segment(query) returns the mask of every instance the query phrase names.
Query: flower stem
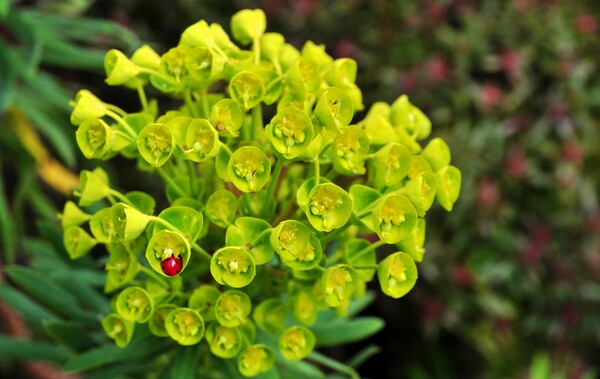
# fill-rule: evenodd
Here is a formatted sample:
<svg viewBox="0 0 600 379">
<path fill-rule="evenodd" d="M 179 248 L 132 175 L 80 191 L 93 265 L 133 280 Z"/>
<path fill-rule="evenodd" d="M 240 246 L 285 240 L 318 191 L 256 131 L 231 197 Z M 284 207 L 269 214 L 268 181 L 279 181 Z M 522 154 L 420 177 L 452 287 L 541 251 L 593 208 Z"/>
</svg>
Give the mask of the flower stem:
<svg viewBox="0 0 600 379">
<path fill-rule="evenodd" d="M 315 180 L 315 185 L 319 185 L 320 181 L 320 168 L 319 159 L 318 155 L 315 159 Z"/>
<path fill-rule="evenodd" d="M 115 197 L 117 198 L 124 203 L 130 206 L 135 208 L 135 207 L 127 197 L 118 191 L 111 188 L 110 191 L 110 195 Z"/>
<path fill-rule="evenodd" d="M 274 195 L 277 185 L 279 181 L 279 177 L 285 164 L 284 160 L 282 159 L 277 159 L 277 161 L 275 165 L 275 167 L 271 176 L 271 181 L 269 184 L 268 190 L 269 198 Z"/>
<path fill-rule="evenodd" d="M 156 167 L 156 170 L 165 182 L 173 188 L 177 194 L 181 197 L 187 197 L 188 195 L 173 179 L 170 175 L 168 175 L 162 167 Z"/>
<path fill-rule="evenodd" d="M 137 90 L 141 105 L 142 105 L 142 109 L 145 111 L 148 107 L 148 103 L 146 95 L 144 88 L 144 87 L 141 83 L 137 85 Z"/>
<path fill-rule="evenodd" d="M 263 128 L 263 120 L 262 109 L 261 104 L 256 105 L 252 110 L 251 119 L 251 127 L 249 136 L 250 140 L 256 140 L 258 130 Z"/>
<path fill-rule="evenodd" d="M 199 117 L 198 116 L 191 96 L 191 92 L 188 90 L 184 91 L 183 90 L 184 101 L 188 109 L 191 116 L 195 118 Z"/>
<path fill-rule="evenodd" d="M 119 125 L 123 127 L 126 132 L 132 137 L 135 139 L 133 140 L 137 139 L 137 134 L 124 120 L 120 115 L 113 111 L 109 110 L 107 110 L 106 115 L 114 119 Z"/>
<path fill-rule="evenodd" d="M 348 375 L 351 379 L 360 379 L 360 377 L 356 371 L 351 367 L 330 358 L 316 351 L 312 351 L 307 358 L 315 362 L 344 374 Z"/>
<path fill-rule="evenodd" d="M 152 277 L 161 287 L 165 288 L 169 288 L 169 286 L 165 278 L 164 278 L 159 274 L 153 270 L 146 267 L 140 264 L 139 266 L 140 270 L 150 277 Z"/>
<path fill-rule="evenodd" d="M 380 247 L 386 244 L 384 241 L 380 240 L 376 242 L 371 244 L 353 255 L 353 258 L 356 259 L 360 258 L 363 255 Z"/>
</svg>

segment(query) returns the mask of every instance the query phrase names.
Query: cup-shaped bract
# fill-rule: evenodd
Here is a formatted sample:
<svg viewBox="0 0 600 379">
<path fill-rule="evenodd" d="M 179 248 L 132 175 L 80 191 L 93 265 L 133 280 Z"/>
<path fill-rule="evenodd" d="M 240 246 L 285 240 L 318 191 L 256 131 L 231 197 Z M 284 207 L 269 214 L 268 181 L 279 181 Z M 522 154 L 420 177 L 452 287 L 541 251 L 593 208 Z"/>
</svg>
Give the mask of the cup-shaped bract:
<svg viewBox="0 0 600 379">
<path fill-rule="evenodd" d="M 318 238 L 311 232 L 310 235 L 309 242 L 304 249 L 299 251 L 296 255 L 296 259 L 292 260 L 284 261 L 282 260 L 283 263 L 294 270 L 299 271 L 305 271 L 310 270 L 316 267 L 320 263 L 323 256 L 322 247 L 320 242 Z"/>
<path fill-rule="evenodd" d="M 64 230 L 63 239 L 63 243 L 68 254 L 71 259 L 76 259 L 88 253 L 98 242 L 98 241 L 91 236 L 82 228 L 78 226 L 71 226 Z"/>
<path fill-rule="evenodd" d="M 266 184 L 270 178 L 271 162 L 262 150 L 253 146 L 245 146 L 238 149 L 234 152 L 229 160 L 227 169 L 229 173 L 229 177 L 234 185 L 242 192 L 256 192 L 262 189 Z"/>
<path fill-rule="evenodd" d="M 460 193 L 462 176 L 460 170 L 454 166 L 450 165 L 441 169 L 436 172 L 437 183 L 436 200 L 443 208 L 449 212 L 453 209 L 453 205 L 457 200 Z"/>
<path fill-rule="evenodd" d="M 318 307 L 311 287 L 297 291 L 291 298 L 291 302 L 292 312 L 295 318 L 302 323 L 308 325 L 312 325 L 316 321 L 318 313 Z"/>
<path fill-rule="evenodd" d="M 104 198 L 109 194 L 111 190 L 109 186 L 108 176 L 106 172 L 99 167 L 92 171 L 82 170 L 80 174 L 79 206 L 86 206 L 91 205 Z"/>
<path fill-rule="evenodd" d="M 411 290 L 414 286 L 418 277 L 417 267 L 413 259 L 408 254 L 401 252 L 397 252 L 390 255 L 380 262 L 377 271 L 378 279 L 383 293 L 389 296 L 397 299 L 403 296 Z"/>
<path fill-rule="evenodd" d="M 109 338 L 113 339 L 118 347 L 123 348 L 127 346 L 131 340 L 134 332 L 135 324 L 134 322 L 123 319 L 120 315 L 114 313 L 110 314 L 103 318 L 102 323 L 102 327 L 105 332 Z"/>
<path fill-rule="evenodd" d="M 214 54 L 209 48 L 203 47 L 196 47 L 190 49 L 185 59 L 186 68 L 192 78 L 197 81 L 206 82 L 205 85 L 211 83 L 208 81 L 216 80 L 222 71 L 224 61 L 218 54 Z"/>
<path fill-rule="evenodd" d="M 64 205 L 62 213 L 58 215 L 58 216 L 61 221 L 61 226 L 64 231 L 71 226 L 78 226 L 90 220 L 92 216 L 86 213 L 77 206 L 74 202 L 69 200 Z"/>
<path fill-rule="evenodd" d="M 429 210 L 432 205 L 435 198 L 437 186 L 437 180 L 435 175 L 429 171 L 424 171 L 407 182 L 398 192 L 407 198 L 408 198 L 415 208 L 415 209 L 420 217 L 424 216 L 427 210 Z"/>
<path fill-rule="evenodd" d="M 215 318 L 215 305 L 221 293 L 214 285 L 204 284 L 196 288 L 192 293 L 188 301 L 188 307 L 196 310 L 201 315 L 205 322 L 213 321 Z"/>
<path fill-rule="evenodd" d="M 99 119 L 88 119 L 83 121 L 75 133 L 75 137 L 80 150 L 87 159 L 102 159 L 109 156 L 109 154 L 113 152 L 113 143 L 116 137 L 114 130 L 103 121 Z"/>
<path fill-rule="evenodd" d="M 155 271 L 164 276 L 169 276 L 163 270 L 161 263 L 165 260 L 171 259 L 171 257 L 177 258 L 181 258 L 182 262 L 181 272 L 186 266 L 189 261 L 191 248 L 189 242 L 182 234 L 168 230 L 160 230 L 153 235 L 148 244 L 145 255 L 148 262 Z"/>
<path fill-rule="evenodd" d="M 225 284 L 235 288 L 239 288 L 247 286 L 254 278 L 256 274 L 256 265 L 252 256 L 245 248 L 230 246 L 219 249 L 215 252 L 210 263 L 210 270 L 213 277 L 219 284 Z"/>
<path fill-rule="evenodd" d="M 350 85 L 355 83 L 357 70 L 357 63 L 354 59 L 350 58 L 341 58 L 337 59 L 330 64 L 325 73 L 324 78 L 330 85 L 342 88 L 349 87 Z"/>
<path fill-rule="evenodd" d="M 135 50 L 131 57 L 131 62 L 140 67 L 156 70 L 160 64 L 160 57 L 153 48 L 145 44 Z"/>
<path fill-rule="evenodd" d="M 107 78 L 105 82 L 109 85 L 122 85 L 134 78 L 141 72 L 141 69 L 119 50 L 111 49 L 106 53 L 104 61 L 104 67 Z"/>
<path fill-rule="evenodd" d="M 391 193 L 383 197 L 376 206 L 373 212 L 373 222 L 374 228 L 380 239 L 384 242 L 390 244 L 394 244 L 407 237 L 416 225 L 418 218 L 415 208 L 407 198 L 397 193 Z"/>
<path fill-rule="evenodd" d="M 336 307 L 342 304 L 346 301 L 350 299 L 356 290 L 359 278 L 355 269 L 348 265 L 344 264 L 337 264 L 337 265 L 330 267 L 323 272 L 321 279 L 321 289 L 324 295 L 326 304 L 332 307 Z"/>
<path fill-rule="evenodd" d="M 285 263 L 296 260 L 299 256 L 303 255 L 310 241 L 311 234 L 309 227 L 297 220 L 287 220 L 281 222 L 277 227 L 272 230 L 270 240 L 272 246 L 278 254 L 282 262 Z"/>
<path fill-rule="evenodd" d="M 98 119 L 105 116 L 108 110 L 107 105 L 92 93 L 89 91 L 84 89 L 79 91 L 76 95 L 73 103 L 71 103 L 74 108 L 70 117 L 70 121 L 73 125 L 78 126 L 84 121 L 90 119 Z"/>
<path fill-rule="evenodd" d="M 141 235 L 141 233 L 145 230 L 149 220 L 148 216 L 128 205 L 123 203 L 116 203 L 110 208 L 110 212 L 117 235 L 122 241 L 126 241 L 134 239 Z"/>
<path fill-rule="evenodd" d="M 205 328 L 204 320 L 196 310 L 188 308 L 175 308 L 169 312 L 165 320 L 165 328 L 168 334 L 173 340 L 177 341 L 180 345 L 187 346 L 196 344 L 200 342 L 204 336 Z"/>
<path fill-rule="evenodd" d="M 375 153 L 370 162 L 369 176 L 375 188 L 380 190 L 386 187 L 399 185 L 408 173 L 411 162 L 411 155 L 406 147 L 398 143 L 390 143 Z"/>
<path fill-rule="evenodd" d="M 288 86 L 291 90 L 305 96 L 308 95 L 313 95 L 319 88 L 321 84 L 321 78 L 318 64 L 312 59 L 306 56 L 300 56 L 291 66 L 286 73 L 286 78 Z"/>
<path fill-rule="evenodd" d="M 348 193 L 340 187 L 332 183 L 323 183 L 315 186 L 308 195 L 308 202 L 305 211 L 309 221 L 316 230 L 328 232 L 343 226 L 347 223 L 352 213 L 352 201 Z"/>
<path fill-rule="evenodd" d="M 235 100 L 242 105 L 242 106 L 246 111 L 258 105 L 266 94 L 262 78 L 254 73 L 247 71 L 242 71 L 232 77 L 229 84 L 229 90 L 231 98 Z"/>
<path fill-rule="evenodd" d="M 259 9 L 249 10 L 251 9 L 245 9 L 239 11 L 231 17 L 231 30 L 234 38 L 241 43 L 245 45 L 260 39 L 266 29 L 266 16 L 263 10 Z"/>
<path fill-rule="evenodd" d="M 449 165 L 451 161 L 451 154 L 450 149 L 446 142 L 442 139 L 438 137 L 431 139 L 423 150 L 421 154 L 428 162 L 431 166 L 434 171 L 437 171 Z"/>
<path fill-rule="evenodd" d="M 189 47 L 207 47 L 214 46 L 215 42 L 213 36 L 213 34 L 208 24 L 205 20 L 201 20 L 186 28 L 181 35 L 179 45 L 183 45 Z"/>
<path fill-rule="evenodd" d="M 194 119 L 188 126 L 185 139 L 186 146 L 186 157 L 191 160 L 197 162 L 203 162 L 213 157 L 217 154 L 220 144 L 218 133 L 208 120 L 204 119 Z"/>
<path fill-rule="evenodd" d="M 413 139 L 420 140 L 427 138 L 431 131 L 431 122 L 427 116 L 419 109 L 409 102 L 408 96 L 402 94 L 391 106 L 390 118 L 394 126 L 404 129 Z"/>
<path fill-rule="evenodd" d="M 309 117 L 304 111 L 294 107 L 288 107 L 279 111 L 273 118 L 266 128 L 266 132 L 271 144 L 275 150 L 287 159 L 292 159 L 298 157 L 308 146 L 312 140 L 314 133 L 312 122 Z"/>
<path fill-rule="evenodd" d="M 232 358 L 238 355 L 244 344 L 242 331 L 240 327 L 232 328 L 221 325 L 217 323 L 211 323 L 206 331 L 206 338 L 211 352 L 218 357 L 227 359 L 228 358 Z"/>
<path fill-rule="evenodd" d="M 402 251 L 408 253 L 412 257 L 415 262 L 420 262 L 423 260 L 423 256 L 425 252 L 424 244 L 425 244 L 426 223 L 425 219 L 420 218 L 418 221 L 416 226 L 413 230 L 408 236 L 397 243 L 396 246 Z"/>
<path fill-rule="evenodd" d="M 229 327 L 238 327 L 246 322 L 251 311 L 251 299 L 246 293 L 238 290 L 228 290 L 219 295 L 214 308 L 215 318 L 221 325 Z"/>
<path fill-rule="evenodd" d="M 100 243 L 109 243 L 117 241 L 120 239 L 117 233 L 116 227 L 114 223 L 113 218 L 110 211 L 110 207 L 101 209 L 93 215 L 89 223 L 92 234 Z"/>
<path fill-rule="evenodd" d="M 166 325 L 165 324 L 167 317 L 171 311 L 177 308 L 177 306 L 172 304 L 163 304 L 156 307 L 152 315 L 148 321 L 148 326 L 152 334 L 159 337 L 166 337 L 169 335 L 166 329 Z"/>
<path fill-rule="evenodd" d="M 209 120 L 219 134 L 229 137 L 237 137 L 244 121 L 244 114 L 239 102 L 228 98 L 220 100 L 212 106 Z"/>
<path fill-rule="evenodd" d="M 203 215 L 195 209 L 187 206 L 179 205 L 172 205 L 172 206 L 162 211 L 158 216 L 160 219 L 164 220 L 178 231 L 182 233 L 186 240 L 192 243 L 198 239 L 202 231 L 203 223 Z M 153 235 L 159 231 L 167 228 L 168 227 L 158 222 L 154 224 L 153 231 Z"/>
<path fill-rule="evenodd" d="M 211 222 L 219 227 L 226 228 L 232 224 L 235 220 L 238 207 L 238 200 L 234 194 L 225 189 L 220 189 L 211 194 L 205 206 L 205 212 Z"/>
<path fill-rule="evenodd" d="M 159 167 L 165 164 L 171 156 L 176 145 L 173 131 L 166 124 L 152 123 L 145 126 L 138 136 L 136 142 L 140 154 L 143 159 L 154 167 Z"/>
<path fill-rule="evenodd" d="M 268 371 L 273 367 L 276 357 L 272 349 L 263 344 L 255 344 L 249 346 L 241 352 L 238 358 L 238 369 L 243 376 L 252 377 Z"/>
<path fill-rule="evenodd" d="M 147 291 L 140 287 L 133 286 L 135 287 L 129 287 L 123 290 L 117 297 L 115 303 L 116 311 L 123 319 L 140 323 L 143 323 L 149 320 L 154 310 L 154 303 L 153 299 Z"/>
<path fill-rule="evenodd" d="M 316 339 L 312 331 L 303 326 L 296 325 L 289 328 L 284 331 L 279 338 L 278 345 L 281 353 L 284 358 L 291 361 L 300 360 L 308 356 L 313 350 L 315 345 Z"/>
<path fill-rule="evenodd" d="M 263 34 L 260 39 L 261 55 L 264 58 L 268 60 L 278 62 L 279 60 L 279 55 L 285 43 L 285 39 L 283 35 L 279 33 L 268 32 Z"/>
<path fill-rule="evenodd" d="M 270 223 L 262 219 L 251 217 L 238 217 L 233 224 L 227 228 L 225 240 L 227 246 L 245 246 L 253 257 L 256 264 L 259 265 L 264 264 L 271 260 L 274 254 L 274 249 L 270 246 L 268 236 L 271 234 L 267 231 L 271 229 Z"/>
<path fill-rule="evenodd" d="M 116 244 L 107 244 L 106 246 L 109 253 L 109 258 L 106 264 L 105 269 L 107 273 L 104 290 L 107 294 L 132 281 L 138 272 L 140 266 L 134 254 L 121 243 Z"/>
<path fill-rule="evenodd" d="M 365 173 L 364 162 L 370 148 L 369 138 L 363 129 L 355 124 L 342 130 L 334 140 L 332 146 L 334 153 L 334 165 L 337 171 L 346 175 L 361 175 Z"/>
<path fill-rule="evenodd" d="M 349 95 L 341 89 L 336 87 L 331 87 L 323 91 L 314 110 L 314 116 L 320 125 L 336 134 L 341 130 L 350 124 L 354 114 L 353 102 Z"/>
<path fill-rule="evenodd" d="M 300 209 L 306 209 L 309 202 L 309 195 L 312 190 L 315 186 L 315 177 L 310 177 L 305 180 L 297 187 L 296 194 L 296 201 Z M 328 179 L 323 177 L 319 177 L 319 184 L 328 183 L 332 182 Z"/>
<path fill-rule="evenodd" d="M 285 329 L 285 314 L 286 306 L 281 300 L 274 298 L 270 298 L 263 301 L 255 307 L 253 314 L 253 320 L 260 329 L 270 334 L 277 334 L 281 332 Z"/>
</svg>

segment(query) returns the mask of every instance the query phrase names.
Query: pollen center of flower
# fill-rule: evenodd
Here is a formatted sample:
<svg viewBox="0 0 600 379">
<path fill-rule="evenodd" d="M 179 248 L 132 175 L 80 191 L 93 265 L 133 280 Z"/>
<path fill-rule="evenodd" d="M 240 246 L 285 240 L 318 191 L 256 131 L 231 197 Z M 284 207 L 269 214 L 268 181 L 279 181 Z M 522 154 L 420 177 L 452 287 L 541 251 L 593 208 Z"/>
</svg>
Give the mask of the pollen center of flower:
<svg viewBox="0 0 600 379">
<path fill-rule="evenodd" d="M 262 161 L 258 160 L 252 159 L 252 157 L 248 157 L 245 159 L 241 160 L 233 166 L 233 170 L 236 176 L 243 178 L 248 182 L 251 190 L 254 191 L 256 190 L 255 176 L 264 172 L 265 171 L 265 167 Z"/>
<path fill-rule="evenodd" d="M 192 336 L 198 333 L 198 323 L 195 317 L 189 312 L 179 312 L 175 317 L 175 323 L 177 324 L 179 332 L 183 335 L 188 335 Z"/>
<path fill-rule="evenodd" d="M 234 271 L 238 270 L 239 266 L 239 265 L 235 259 L 229 262 L 229 268 L 230 272 L 234 272 Z"/>
<path fill-rule="evenodd" d="M 397 282 L 401 282 L 407 280 L 406 273 L 406 266 L 402 263 L 400 259 L 396 258 L 392 260 L 389 269 L 389 278 L 388 283 L 390 287 L 396 286 Z"/>
<path fill-rule="evenodd" d="M 287 333 L 285 337 L 284 344 L 283 342 L 284 347 L 295 352 L 299 351 L 306 347 L 306 340 L 304 335 L 301 330 L 294 330 Z"/>
<path fill-rule="evenodd" d="M 352 283 L 352 278 L 349 272 L 345 270 L 341 269 L 334 269 L 330 274 L 328 278 L 327 283 L 325 290 L 328 295 L 332 295 L 335 294 L 338 298 L 338 300 L 342 301 L 345 299 L 345 295 L 344 290 L 348 283 Z"/>
</svg>

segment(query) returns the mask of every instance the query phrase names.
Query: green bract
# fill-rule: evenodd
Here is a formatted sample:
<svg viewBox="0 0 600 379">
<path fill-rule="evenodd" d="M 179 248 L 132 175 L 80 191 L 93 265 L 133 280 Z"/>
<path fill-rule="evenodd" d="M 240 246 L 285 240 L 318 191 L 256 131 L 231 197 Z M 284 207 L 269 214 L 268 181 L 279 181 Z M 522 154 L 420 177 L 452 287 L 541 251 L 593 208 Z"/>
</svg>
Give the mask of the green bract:
<svg viewBox="0 0 600 379">
<path fill-rule="evenodd" d="M 350 299 L 355 292 L 358 280 L 358 275 L 355 269 L 348 265 L 339 264 L 329 268 L 322 274 L 321 281 L 321 289 L 325 296 L 325 300 L 328 305 L 332 307 L 335 307 Z"/>
<path fill-rule="evenodd" d="M 158 167 L 164 165 L 169 159 L 175 147 L 175 139 L 172 130 L 164 124 L 153 123 L 147 125 L 139 134 L 136 141 L 138 149 L 142 158 L 153 166 Z"/>
<path fill-rule="evenodd" d="M 349 331 L 344 316 L 352 317 L 367 301 L 352 302 L 365 294 L 376 273 L 384 293 L 396 298 L 405 295 L 417 280 L 416 263 L 424 259 L 425 217 L 435 201 L 446 210 L 452 209 L 461 189 L 461 172 L 451 162 L 450 148 L 437 136 L 421 146 L 431 132 L 431 121 L 403 94 L 392 104 L 374 103 L 361 121 L 363 94 L 357 84 L 357 62 L 349 58 L 333 59 L 325 46 L 308 41 L 298 49 L 278 33 L 266 33 L 266 14 L 259 9 L 240 11 L 231 19 L 232 40 L 221 26 L 200 20 L 183 31 L 177 45 L 158 52 L 144 44 L 129 57 L 112 48 L 105 56 L 106 83 L 130 89 L 139 96 L 139 107 L 127 103 L 126 111 L 81 89 L 74 98 L 71 121 L 79 148 L 86 158 L 106 161 L 114 157 L 133 160 L 145 175 L 114 183 L 152 184 L 152 189 L 121 193 L 110 185 L 108 174 L 99 168 L 80 171 L 79 203 L 67 202 L 60 217 L 64 233 L 63 241 L 70 258 L 78 258 L 94 248 L 94 254 L 80 260 L 87 268 L 106 266 L 105 292 L 111 296 L 114 313 L 103 319 L 103 328 L 118 346 L 154 344 L 149 355 L 158 375 L 237 376 L 232 372 L 210 372 L 237 367 L 241 375 L 280 378 L 316 374 L 310 363 L 274 362 L 278 359 L 297 360 L 308 357 L 320 336 L 323 346 L 368 334 L 369 327 Z M 96 298 L 78 290 L 89 312 L 102 312 Z M 178 348 L 174 342 L 158 343 L 159 338 L 170 338 L 182 345 L 198 344 L 205 335 L 208 347 Z M 342 367 L 315 354 L 311 356 L 330 367 Z M 140 335 L 132 338 L 135 323 L 149 323 L 138 327 Z M 301 326 L 290 326 L 295 322 L 311 326 L 316 334 Z M 110 172 L 123 174 L 119 162 Z M 97 281 L 95 276 L 74 279 Z M 386 256 L 393 247 L 402 251 Z M 276 340 L 281 353 L 274 354 Z M 97 256 L 105 249 L 109 257 Z"/>
<path fill-rule="evenodd" d="M 288 360 L 299 360 L 304 358 L 310 354 L 314 348 L 316 340 L 314 335 L 308 328 L 301 326 L 292 326 L 283 332 L 279 340 L 279 349 L 284 358 Z"/>
<path fill-rule="evenodd" d="M 191 246 L 189 242 L 182 234 L 168 230 L 160 230 L 154 234 L 148 243 L 145 256 L 149 264 L 154 270 L 162 275 L 167 276 L 163 271 L 161 267 L 162 261 L 171 257 L 181 258 L 183 263 L 182 272 L 189 262 Z"/>
<path fill-rule="evenodd" d="M 238 290 L 229 290 L 219 295 L 214 308 L 216 319 L 221 325 L 229 327 L 235 327 L 244 324 L 251 311 L 251 301 L 249 296 L 245 293 Z"/>
<path fill-rule="evenodd" d="M 204 284 L 193 290 L 188 302 L 188 307 L 194 309 L 199 312 L 206 323 L 215 319 L 215 305 L 221 293 L 217 288 L 212 285 Z"/>
<path fill-rule="evenodd" d="M 198 344 L 204 336 L 204 321 L 197 311 L 187 308 L 175 308 L 169 312 L 165 320 L 165 328 L 169 336 L 183 346 Z"/>
<path fill-rule="evenodd" d="M 154 301 L 147 291 L 139 287 L 129 287 L 122 291 L 118 296 L 115 303 L 117 312 L 123 319 L 142 323 L 148 321 L 152 315 L 154 308 Z"/>
<path fill-rule="evenodd" d="M 305 212 L 311 225 L 316 229 L 320 231 L 330 231 L 341 227 L 345 225 L 349 219 L 352 212 L 352 201 L 347 192 L 337 185 L 330 183 L 316 185 L 308 195 L 308 201 Z"/>
<path fill-rule="evenodd" d="M 257 147 L 250 146 L 246 146 L 238 149 L 234 152 L 229 160 L 227 169 L 229 173 L 229 177 L 234 185 L 242 192 L 257 192 L 265 186 L 270 176 L 271 163 L 265 153 Z"/>
<path fill-rule="evenodd" d="M 279 299 L 272 298 L 262 301 L 254 310 L 253 319 L 258 327 L 265 332 L 272 334 L 276 334 L 282 332 L 285 327 L 285 304 Z"/>
<path fill-rule="evenodd" d="M 129 321 L 124 319 L 120 316 L 116 314 L 111 314 L 102 319 L 102 326 L 104 330 L 109 337 L 114 340 L 117 346 L 123 348 L 129 344 L 133 335 L 135 325 L 133 321 Z"/>
<path fill-rule="evenodd" d="M 312 123 L 308 115 L 303 111 L 294 107 L 287 107 L 278 112 L 266 129 L 267 134 L 274 149 L 287 159 L 293 159 L 300 155 L 307 147 L 312 140 L 313 136 L 313 128 Z"/>
<path fill-rule="evenodd" d="M 224 247 L 215 252 L 210 263 L 210 270 L 213 277 L 219 284 L 226 284 L 235 288 L 239 288 L 247 286 L 254 278 L 256 274 L 256 265 L 252 256 L 244 247 Z"/>
<path fill-rule="evenodd" d="M 398 252 L 390 255 L 381 262 L 377 270 L 378 279 L 382 290 L 385 294 L 394 298 L 399 298 L 403 296 L 411 290 L 415 284 L 418 276 L 417 268 L 412 258 L 407 253 Z"/>
<path fill-rule="evenodd" d="M 249 10 L 249 8 L 238 12 L 231 18 L 231 27 L 234 38 L 244 45 L 254 41 L 258 40 L 264 32 L 266 28 L 266 17 L 264 12 L 260 9 Z"/>
<path fill-rule="evenodd" d="M 408 199 L 401 195 L 393 193 L 383 197 L 373 211 L 373 222 L 374 228 L 381 240 L 387 243 L 392 244 L 398 242 L 408 236 L 416 225 L 418 217 L 416 211 Z"/>
<path fill-rule="evenodd" d="M 73 125 L 78 126 L 84 121 L 90 119 L 98 119 L 106 115 L 108 110 L 107 105 L 89 91 L 87 90 L 80 90 L 77 94 L 74 101 L 71 104 L 74 108 L 71 114 L 70 120 Z"/>
<path fill-rule="evenodd" d="M 78 226 L 71 226 L 64 230 L 63 241 L 64 245 L 71 259 L 75 259 L 80 257 L 88 253 L 98 242 L 98 241 L 88 234 L 85 230 Z"/>
<path fill-rule="evenodd" d="M 263 344 L 256 344 L 247 347 L 244 351 L 241 352 L 238 358 L 238 368 L 241 374 L 248 377 L 252 377 L 267 371 L 271 369 L 274 365 L 276 356 L 272 349 Z"/>
</svg>

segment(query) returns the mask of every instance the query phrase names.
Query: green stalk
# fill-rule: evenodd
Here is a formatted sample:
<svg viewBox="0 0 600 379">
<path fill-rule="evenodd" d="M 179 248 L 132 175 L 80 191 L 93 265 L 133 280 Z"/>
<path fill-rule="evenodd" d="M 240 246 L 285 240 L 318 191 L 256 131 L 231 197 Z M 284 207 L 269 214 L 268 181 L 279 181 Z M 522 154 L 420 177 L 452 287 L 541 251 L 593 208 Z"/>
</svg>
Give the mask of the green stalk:
<svg viewBox="0 0 600 379">
<path fill-rule="evenodd" d="M 187 197 L 188 195 L 172 178 L 162 167 L 156 167 L 156 170 L 165 182 L 171 186 L 179 196 L 183 197 Z"/>
<path fill-rule="evenodd" d="M 137 90 L 141 105 L 142 105 L 142 109 L 145 111 L 148 107 L 148 103 L 144 87 L 140 82 L 137 86 Z"/>
<path fill-rule="evenodd" d="M 307 358 L 307 359 L 339 372 L 347 375 L 353 379 L 360 379 L 360 377 L 356 371 L 351 367 L 330 358 L 316 351 L 312 351 Z"/>
</svg>

